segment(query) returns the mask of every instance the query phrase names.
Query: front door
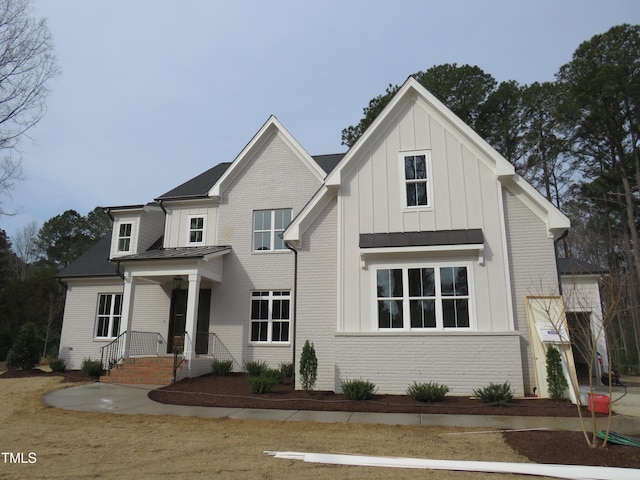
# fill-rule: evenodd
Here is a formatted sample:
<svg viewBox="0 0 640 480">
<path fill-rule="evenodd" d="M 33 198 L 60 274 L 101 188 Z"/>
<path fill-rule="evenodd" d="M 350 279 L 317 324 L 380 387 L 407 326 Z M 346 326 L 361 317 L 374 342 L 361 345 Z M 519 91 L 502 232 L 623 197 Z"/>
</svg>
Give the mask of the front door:
<svg viewBox="0 0 640 480">
<path fill-rule="evenodd" d="M 184 347 L 184 336 L 186 328 L 187 296 L 187 290 L 174 290 L 172 296 L 170 319 L 168 337 L 168 349 L 167 353 L 173 353 L 176 346 L 181 352 Z M 197 354 L 204 354 L 208 353 L 208 335 L 211 293 L 211 289 L 201 289 L 199 295 L 199 301 L 197 317 L 196 336 L 195 348 Z"/>
</svg>

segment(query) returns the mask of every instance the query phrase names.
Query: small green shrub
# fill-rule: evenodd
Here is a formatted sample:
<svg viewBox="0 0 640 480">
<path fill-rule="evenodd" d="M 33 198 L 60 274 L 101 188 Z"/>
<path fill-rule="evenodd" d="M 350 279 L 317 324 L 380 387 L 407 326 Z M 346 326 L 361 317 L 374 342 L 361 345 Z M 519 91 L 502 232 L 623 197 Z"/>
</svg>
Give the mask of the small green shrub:
<svg viewBox="0 0 640 480">
<path fill-rule="evenodd" d="M 212 370 L 215 375 L 224 376 L 228 375 L 231 371 L 233 366 L 233 360 L 212 360 Z"/>
<path fill-rule="evenodd" d="M 502 406 L 507 406 L 513 399 L 513 392 L 508 381 L 502 384 L 498 384 L 490 383 L 488 386 L 473 390 L 473 395 L 478 399 L 487 404 Z"/>
<path fill-rule="evenodd" d="M 249 382 L 251 392 L 255 394 L 264 394 L 270 392 L 271 388 L 279 383 L 278 379 L 273 377 L 267 376 L 261 376 L 259 377 L 248 377 L 248 384 Z"/>
<path fill-rule="evenodd" d="M 341 389 L 345 396 L 350 400 L 368 400 L 372 398 L 376 390 L 376 386 L 372 382 L 359 379 L 346 380 L 341 383 Z"/>
<path fill-rule="evenodd" d="M 317 378 L 317 370 L 318 364 L 314 346 L 314 344 L 306 340 L 301 353 L 299 372 L 301 376 L 301 381 L 303 389 L 308 392 L 312 390 Z"/>
<path fill-rule="evenodd" d="M 40 353 L 40 344 L 37 335 L 37 327 L 32 323 L 26 323 L 21 328 L 18 335 L 8 353 L 6 359 L 6 364 L 9 369 L 16 369 L 20 368 L 24 370 L 30 370 L 39 364 L 41 358 Z"/>
<path fill-rule="evenodd" d="M 55 358 L 50 360 L 49 365 L 52 371 L 55 372 L 63 372 L 66 368 L 66 363 L 65 359 L 61 358 Z"/>
<path fill-rule="evenodd" d="M 451 388 L 445 385 L 430 382 L 426 383 L 419 383 L 415 382 L 409 386 L 406 391 L 411 397 L 419 401 L 428 403 L 439 402 L 443 401 L 447 393 L 451 391 Z"/>
<path fill-rule="evenodd" d="M 260 377 L 264 371 L 268 370 L 269 368 L 268 364 L 264 361 L 250 361 L 244 363 L 244 367 L 249 377 Z"/>
<path fill-rule="evenodd" d="M 98 377 L 102 374 L 103 368 L 102 362 L 99 360 L 92 360 L 90 358 L 86 359 L 83 359 L 81 366 L 81 371 L 86 375 L 92 377 Z"/>
<path fill-rule="evenodd" d="M 565 392 L 568 387 L 568 383 L 564 375 L 562 364 L 561 354 L 555 346 L 549 344 L 546 354 L 546 366 L 548 390 L 550 398 L 555 401 L 559 401 L 564 399 Z"/>
<path fill-rule="evenodd" d="M 289 362 L 285 363 L 281 363 L 280 366 L 280 370 L 285 378 L 292 377 L 293 377 L 294 373 L 294 367 L 292 362 Z"/>
</svg>

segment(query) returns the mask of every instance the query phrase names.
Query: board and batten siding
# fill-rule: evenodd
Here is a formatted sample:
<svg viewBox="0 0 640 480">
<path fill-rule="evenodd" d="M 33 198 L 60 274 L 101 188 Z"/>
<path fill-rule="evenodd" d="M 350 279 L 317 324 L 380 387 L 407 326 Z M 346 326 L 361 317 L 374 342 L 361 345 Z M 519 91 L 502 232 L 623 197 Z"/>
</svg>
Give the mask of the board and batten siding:
<svg viewBox="0 0 640 480">
<path fill-rule="evenodd" d="M 302 237 L 301 246 L 298 250 L 298 266 L 297 319 L 296 370 L 299 370 L 299 362 L 305 341 L 308 340 L 313 343 L 318 361 L 318 377 L 314 388 L 318 390 L 337 390 L 340 384 L 336 382 L 336 343 L 335 339 L 337 320 L 336 314 L 337 298 L 336 276 L 337 268 L 337 208 L 335 198 L 324 209 L 313 224 Z M 302 388 L 300 376 L 296 374 L 296 388 Z"/>
<path fill-rule="evenodd" d="M 501 215 L 500 186 L 495 174 L 488 165 L 488 161 L 480 158 L 417 102 L 411 102 L 395 119 L 384 135 L 359 157 L 353 159 L 356 166 L 346 175 L 341 187 L 339 204 L 341 262 L 339 266 L 343 291 L 341 298 L 339 332 L 371 332 L 377 329 L 373 299 L 375 277 L 368 265 L 376 263 L 401 263 L 405 261 L 424 264 L 443 260 L 470 262 L 475 292 L 475 330 L 485 332 L 512 332 L 508 297 L 505 293 L 509 287 L 505 273 L 504 228 Z M 361 269 L 361 252 L 358 247 L 360 234 L 444 230 L 481 228 L 485 238 L 484 266 L 468 252 L 457 254 L 444 252 L 407 255 L 395 254 L 382 258 L 365 257 L 366 267 Z M 405 208 L 404 165 L 401 160 L 402 154 L 414 151 L 430 151 L 431 175 L 429 186 L 432 190 L 432 206 L 428 208 Z"/>
<path fill-rule="evenodd" d="M 218 223 L 218 207 L 193 203 L 172 204 L 170 209 L 167 209 L 164 237 L 164 247 L 168 248 L 183 247 L 188 246 L 188 241 L 190 221 L 190 217 L 195 216 L 201 216 L 205 217 L 205 221 L 204 244 L 209 246 L 216 245 L 216 230 Z"/>
<path fill-rule="evenodd" d="M 526 393 L 531 393 L 536 384 L 533 360 L 533 354 L 530 348 L 530 334 L 524 299 L 528 296 L 558 295 L 558 282 L 553 239 L 549 237 L 545 223 L 538 217 L 515 195 L 507 188 L 503 188 L 505 219 L 509 257 L 510 274 L 512 285 L 512 297 L 515 329 L 520 333 L 521 339 L 524 384 Z"/>
<path fill-rule="evenodd" d="M 320 182 L 278 133 L 274 132 L 265 138 L 263 143 L 253 156 L 246 161 L 241 172 L 223 191 L 218 210 L 218 225 L 216 245 L 232 245 L 232 252 L 224 256 L 223 281 L 212 289 L 212 311 L 210 331 L 215 332 L 240 365 L 244 361 L 266 361 L 271 367 L 278 367 L 279 363 L 293 361 L 291 343 L 273 344 L 251 344 L 250 339 L 250 295 L 253 290 L 285 290 L 293 292 L 294 270 L 294 254 L 288 250 L 272 252 L 253 252 L 253 211 L 260 210 L 292 209 L 292 218 L 296 216 L 320 186 Z"/>
<path fill-rule="evenodd" d="M 64 313 L 64 320 L 62 327 L 60 340 L 59 357 L 65 359 L 68 369 L 80 369 L 83 359 L 100 359 L 100 348 L 109 343 L 112 340 L 101 340 L 94 337 L 97 310 L 98 294 L 115 294 L 123 292 L 123 284 L 120 278 L 112 279 L 81 279 L 82 283 L 74 280 L 68 280 Z"/>
</svg>

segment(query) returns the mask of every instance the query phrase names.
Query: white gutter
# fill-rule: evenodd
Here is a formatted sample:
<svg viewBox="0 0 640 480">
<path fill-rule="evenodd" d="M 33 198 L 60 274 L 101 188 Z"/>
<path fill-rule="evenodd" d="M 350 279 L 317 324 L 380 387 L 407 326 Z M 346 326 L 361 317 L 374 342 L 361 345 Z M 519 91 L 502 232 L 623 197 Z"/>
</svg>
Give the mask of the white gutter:
<svg viewBox="0 0 640 480">
<path fill-rule="evenodd" d="M 277 452 L 265 451 L 264 453 L 278 458 L 294 460 L 302 460 L 309 463 L 398 468 L 428 469 L 498 473 L 510 473 L 550 477 L 573 480 L 638 480 L 638 470 L 625 468 L 571 465 L 541 464 L 493 462 L 440 460 L 409 458 L 381 457 L 353 455 L 289 452 Z"/>
</svg>

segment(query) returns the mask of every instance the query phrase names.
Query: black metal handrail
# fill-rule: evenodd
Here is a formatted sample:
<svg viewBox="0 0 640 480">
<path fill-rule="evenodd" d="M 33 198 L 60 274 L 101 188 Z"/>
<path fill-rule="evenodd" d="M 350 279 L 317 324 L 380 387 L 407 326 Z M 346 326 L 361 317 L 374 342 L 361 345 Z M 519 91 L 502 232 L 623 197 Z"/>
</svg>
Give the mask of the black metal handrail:
<svg viewBox="0 0 640 480">
<path fill-rule="evenodd" d="M 226 361 L 231 360 L 236 368 L 233 369 L 241 370 L 242 366 L 233 356 L 221 340 L 215 333 L 209 332 L 199 332 L 198 335 L 206 336 L 207 340 L 206 344 L 207 346 L 207 355 L 214 357 L 215 360 L 222 361 Z"/>
<path fill-rule="evenodd" d="M 105 370 L 110 370 L 124 358 L 124 344 L 127 334 L 129 334 L 129 356 L 148 356 L 152 355 L 159 356 L 163 350 L 166 341 L 159 332 L 124 331 L 111 342 L 101 348 L 101 362 Z"/>
<path fill-rule="evenodd" d="M 123 357 L 123 343 L 127 332 L 123 332 L 111 342 L 105 346 L 101 347 L 101 361 L 103 368 L 108 371 L 112 369 L 114 365 L 118 363 Z"/>
</svg>

